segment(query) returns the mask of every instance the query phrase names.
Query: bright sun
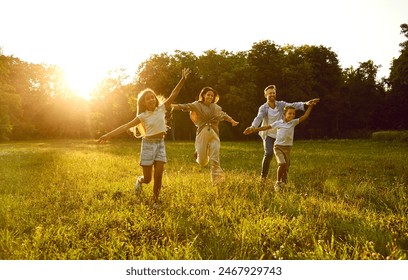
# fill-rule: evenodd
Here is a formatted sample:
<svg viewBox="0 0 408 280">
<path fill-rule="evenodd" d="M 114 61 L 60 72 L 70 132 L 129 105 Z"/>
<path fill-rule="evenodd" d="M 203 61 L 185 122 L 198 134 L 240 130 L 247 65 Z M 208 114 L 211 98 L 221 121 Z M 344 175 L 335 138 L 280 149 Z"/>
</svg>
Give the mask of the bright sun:
<svg viewBox="0 0 408 280">
<path fill-rule="evenodd" d="M 82 68 L 68 68 L 64 70 L 66 79 L 69 87 L 80 97 L 90 101 L 92 91 L 96 88 L 98 84 L 103 78 L 103 74 L 101 74 L 99 70 L 93 69 L 89 67 Z"/>
</svg>

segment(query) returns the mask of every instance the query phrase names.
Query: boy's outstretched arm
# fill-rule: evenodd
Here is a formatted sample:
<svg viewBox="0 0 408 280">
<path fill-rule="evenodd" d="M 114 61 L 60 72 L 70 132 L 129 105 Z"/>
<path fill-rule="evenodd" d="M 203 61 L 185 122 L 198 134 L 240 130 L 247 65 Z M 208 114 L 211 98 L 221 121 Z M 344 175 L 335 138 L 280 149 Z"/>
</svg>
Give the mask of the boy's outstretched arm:
<svg viewBox="0 0 408 280">
<path fill-rule="evenodd" d="M 304 103 L 308 106 L 312 105 L 310 104 L 316 105 L 320 100 L 320 98 L 316 98 L 312 99 Z"/>
<path fill-rule="evenodd" d="M 180 80 L 173 90 L 172 91 L 169 97 L 165 100 L 164 104 L 166 108 L 170 107 L 170 106 L 178 95 L 186 80 L 191 71 L 189 68 L 184 68 L 182 71 L 182 76 Z"/>
<path fill-rule="evenodd" d="M 308 106 L 307 110 L 306 110 L 305 114 L 302 115 L 299 119 L 299 123 L 300 123 L 307 119 L 309 116 L 314 106 L 315 106 L 317 102 L 311 102 Z"/>
</svg>

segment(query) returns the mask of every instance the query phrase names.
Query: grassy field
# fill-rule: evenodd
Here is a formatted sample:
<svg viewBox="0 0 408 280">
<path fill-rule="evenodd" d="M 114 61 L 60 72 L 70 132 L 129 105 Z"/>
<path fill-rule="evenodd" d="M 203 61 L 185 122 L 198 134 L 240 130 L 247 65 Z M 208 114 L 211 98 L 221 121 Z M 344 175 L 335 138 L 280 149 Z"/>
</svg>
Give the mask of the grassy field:
<svg viewBox="0 0 408 280">
<path fill-rule="evenodd" d="M 264 189 L 258 180 L 263 149 L 261 141 L 235 142 L 222 142 L 221 163 L 227 175 L 227 182 L 219 187 L 211 187 L 209 170 L 198 166 L 192 157 L 193 142 L 166 142 L 168 157 L 161 195 L 162 206 L 158 209 L 151 208 L 152 184 L 143 186 L 141 196 L 134 196 L 133 191 L 136 176 L 141 174 L 141 167 L 137 164 L 141 145 L 138 141 L 125 141 L 116 139 L 105 145 L 96 145 L 94 141 L 46 141 L 0 143 L 0 259 L 117 259 L 208 260 L 233 259 L 237 260 L 258 259 L 407 259 L 408 253 L 408 144 L 404 142 L 344 140 L 320 141 L 296 141 L 292 151 L 292 164 L 287 187 L 278 193 L 273 191 L 276 163 L 271 164 L 270 184 Z"/>
</svg>

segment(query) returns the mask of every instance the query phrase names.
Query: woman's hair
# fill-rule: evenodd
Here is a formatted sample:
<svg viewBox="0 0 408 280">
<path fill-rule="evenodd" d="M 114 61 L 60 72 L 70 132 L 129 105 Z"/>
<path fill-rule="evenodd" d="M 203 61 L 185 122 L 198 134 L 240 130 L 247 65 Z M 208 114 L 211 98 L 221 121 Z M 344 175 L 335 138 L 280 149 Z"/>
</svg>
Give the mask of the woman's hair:
<svg viewBox="0 0 408 280">
<path fill-rule="evenodd" d="M 219 99 L 219 95 L 217 91 L 214 89 L 210 87 L 204 87 L 199 94 L 198 101 L 203 102 L 204 100 L 204 96 L 208 91 L 212 91 L 214 94 L 214 98 L 212 102 L 213 103 L 217 103 Z"/>
</svg>

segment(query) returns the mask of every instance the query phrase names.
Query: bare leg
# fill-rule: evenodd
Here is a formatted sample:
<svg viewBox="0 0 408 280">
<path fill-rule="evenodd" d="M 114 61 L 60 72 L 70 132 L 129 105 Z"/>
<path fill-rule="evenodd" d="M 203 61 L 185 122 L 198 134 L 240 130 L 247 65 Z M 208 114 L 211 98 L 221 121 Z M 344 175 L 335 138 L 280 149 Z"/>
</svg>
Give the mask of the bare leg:
<svg viewBox="0 0 408 280">
<path fill-rule="evenodd" d="M 154 178 L 153 197 L 153 203 L 159 202 L 158 201 L 159 194 L 162 186 L 162 180 L 164 168 L 164 162 L 160 161 L 155 161 L 154 164 Z"/>
<path fill-rule="evenodd" d="M 153 166 L 143 166 L 143 178 L 140 183 L 146 184 L 150 182 L 152 178 L 152 170 Z"/>
</svg>

